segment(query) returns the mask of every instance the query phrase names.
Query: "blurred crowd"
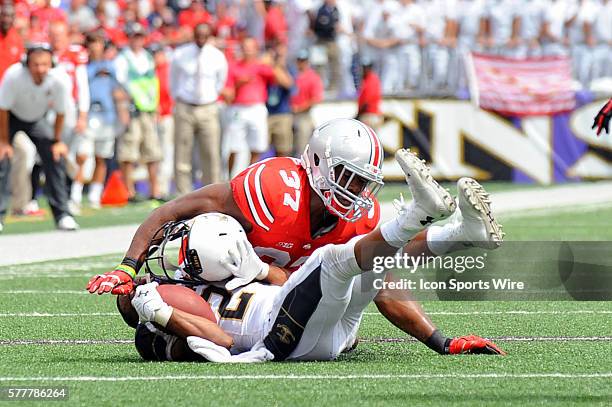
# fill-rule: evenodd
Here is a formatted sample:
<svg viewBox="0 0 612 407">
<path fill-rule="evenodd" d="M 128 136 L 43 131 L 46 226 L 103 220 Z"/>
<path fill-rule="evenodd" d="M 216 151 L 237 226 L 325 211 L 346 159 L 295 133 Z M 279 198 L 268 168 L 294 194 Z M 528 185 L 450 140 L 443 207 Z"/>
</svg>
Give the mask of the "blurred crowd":
<svg viewBox="0 0 612 407">
<path fill-rule="evenodd" d="M 99 206 L 109 163 L 117 163 L 133 201 L 149 198 L 163 200 L 174 193 L 189 193 L 195 183 L 209 184 L 224 179 L 244 167 L 235 156 L 249 150 L 251 163 L 268 154 L 299 156 L 313 129 L 310 109 L 324 99 L 358 99 L 358 117 L 375 128 L 381 120 L 379 102 L 382 95 L 452 95 L 467 86 L 464 58 L 469 50 L 516 58 L 564 55 L 572 56 L 575 78 L 586 88 L 592 80 L 612 75 L 612 0 L 149 0 L 0 0 L 0 77 L 22 58 L 27 47 L 50 47 L 54 69 L 64 69 L 69 97 L 62 122 L 63 141 L 70 150 L 66 164 L 70 213 L 79 213 L 85 183 L 90 205 Z M 35 197 L 43 167 L 36 157 L 36 141 L 23 131 L 11 136 L 13 167 L 11 175 L 13 213 L 37 213 Z M 143 164 L 149 183 L 146 198 L 137 194 L 134 181 L 139 164 Z M 50 108 L 45 120 L 53 127 L 55 114 Z"/>
</svg>

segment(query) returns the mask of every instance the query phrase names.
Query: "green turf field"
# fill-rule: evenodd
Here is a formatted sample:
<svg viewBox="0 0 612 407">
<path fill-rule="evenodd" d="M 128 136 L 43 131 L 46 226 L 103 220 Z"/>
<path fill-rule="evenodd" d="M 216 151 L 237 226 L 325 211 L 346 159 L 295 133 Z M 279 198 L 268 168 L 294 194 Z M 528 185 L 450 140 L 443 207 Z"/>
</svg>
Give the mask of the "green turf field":
<svg viewBox="0 0 612 407">
<path fill-rule="evenodd" d="M 393 327 L 372 306 L 365 314 L 360 333 L 361 342 L 355 352 L 334 362 L 298 363 L 270 363 L 263 365 L 227 365 L 141 362 L 131 342 L 133 333 L 116 313 L 113 298 L 86 295 L 83 290 L 89 276 L 109 270 L 121 255 L 58 261 L 0 268 L 0 386 L 68 386 L 70 404 L 105 405 L 139 405 L 148 404 L 181 406 L 218 405 L 318 405 L 325 406 L 348 405 L 521 405 L 612 405 L 612 302 L 425 302 L 424 306 L 438 326 L 449 336 L 474 333 L 492 338 L 509 354 L 505 357 L 479 356 L 439 356 Z M 509 240 L 612 240 L 612 208 L 597 208 L 538 215 L 512 216 L 502 218 Z"/>
<path fill-rule="evenodd" d="M 75 217 L 82 228 L 89 228 L 140 223 L 149 213 L 161 204 L 151 201 L 146 201 L 136 204 L 132 204 L 122 207 L 105 207 L 101 209 L 93 209 L 85 202 L 80 216 Z M 8 216 L 5 220 L 5 228 L 2 234 L 16 234 L 37 232 L 54 230 L 53 218 L 44 197 L 38 200 L 40 205 L 45 212 L 44 216 Z M 397 182 L 387 183 L 381 191 L 378 197 L 381 202 L 390 201 L 398 197 L 401 191 L 408 200 L 410 196 L 405 184 Z M 515 184 L 504 182 L 486 182 L 482 184 L 490 193 L 515 190 L 529 190 L 540 186 L 529 184 Z M 442 184 L 455 195 L 456 189 L 455 182 Z"/>
</svg>

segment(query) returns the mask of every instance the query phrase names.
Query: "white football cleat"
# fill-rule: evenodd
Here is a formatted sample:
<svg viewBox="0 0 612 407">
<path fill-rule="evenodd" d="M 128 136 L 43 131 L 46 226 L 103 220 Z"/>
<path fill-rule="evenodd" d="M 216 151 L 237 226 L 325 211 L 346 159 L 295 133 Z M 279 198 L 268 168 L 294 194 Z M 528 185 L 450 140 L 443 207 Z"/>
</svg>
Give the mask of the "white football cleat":
<svg viewBox="0 0 612 407">
<path fill-rule="evenodd" d="M 3 224 L 4 223 L 0 222 L 0 233 L 2 233 L 3 229 Z"/>
<path fill-rule="evenodd" d="M 57 228 L 58 230 L 67 231 L 75 231 L 79 229 L 79 225 L 78 224 L 72 216 L 68 215 L 64 215 L 57 223 Z"/>
<path fill-rule="evenodd" d="M 433 223 L 448 217 L 455 211 L 456 207 L 455 201 L 447 190 L 438 184 L 430 174 L 430 170 L 426 165 L 424 160 L 420 160 L 414 153 L 407 149 L 401 149 L 397 151 L 395 156 L 406 177 L 407 182 L 413 197 L 413 201 L 409 205 L 414 205 L 414 209 L 413 214 L 417 214 L 420 225 L 424 228 Z M 400 201 L 398 206 L 406 208 L 406 204 Z"/>
<path fill-rule="evenodd" d="M 471 178 L 460 178 L 457 183 L 457 198 L 459 207 L 460 215 L 462 219 L 458 230 L 461 235 L 461 240 L 472 245 L 486 249 L 496 249 L 502 245 L 504 234 L 502 230 L 502 225 L 497 222 L 492 213 L 490 205 L 491 201 L 489 195 L 479 183 Z"/>
</svg>

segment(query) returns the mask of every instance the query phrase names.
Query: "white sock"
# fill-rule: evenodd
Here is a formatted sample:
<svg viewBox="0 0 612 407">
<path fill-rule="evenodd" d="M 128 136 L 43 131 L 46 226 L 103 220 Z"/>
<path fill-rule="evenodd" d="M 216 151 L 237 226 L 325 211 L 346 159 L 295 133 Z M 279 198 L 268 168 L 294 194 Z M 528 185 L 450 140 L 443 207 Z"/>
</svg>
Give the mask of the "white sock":
<svg viewBox="0 0 612 407">
<path fill-rule="evenodd" d="M 91 183 L 89 187 L 89 189 L 88 198 L 90 203 L 100 203 L 101 197 L 103 191 L 103 187 L 104 187 L 102 183 Z"/>
<path fill-rule="evenodd" d="M 433 225 L 427 229 L 427 246 L 432 253 L 438 256 L 452 252 L 463 247 L 463 243 L 459 240 L 461 235 L 460 231 L 461 223 L 448 223 L 442 226 Z"/>
<path fill-rule="evenodd" d="M 82 198 L 83 184 L 79 182 L 74 181 L 72 184 L 70 198 L 73 202 L 81 204 Z"/>
<path fill-rule="evenodd" d="M 382 224 L 380 228 L 382 236 L 388 244 L 394 247 L 401 248 L 407 243 L 418 233 L 425 227 L 418 221 L 423 217 L 420 209 L 412 201 L 412 203 L 404 207 L 401 213 L 399 214 L 393 219 Z"/>
</svg>

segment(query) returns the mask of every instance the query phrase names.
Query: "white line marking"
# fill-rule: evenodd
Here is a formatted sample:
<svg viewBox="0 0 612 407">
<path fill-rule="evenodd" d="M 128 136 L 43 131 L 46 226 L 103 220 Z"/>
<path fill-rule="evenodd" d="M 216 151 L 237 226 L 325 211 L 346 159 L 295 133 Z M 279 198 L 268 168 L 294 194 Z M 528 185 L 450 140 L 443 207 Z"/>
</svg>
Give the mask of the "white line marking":
<svg viewBox="0 0 612 407">
<path fill-rule="evenodd" d="M 443 311 L 425 312 L 429 315 L 458 316 L 489 315 L 563 315 L 573 314 L 594 315 L 607 315 L 612 314 L 612 311 L 602 310 L 570 310 L 566 311 L 483 311 L 461 312 L 451 312 Z M 0 317 L 84 317 L 107 316 L 113 316 L 118 313 L 105 312 L 81 313 L 61 313 L 39 312 L 25 312 L 21 313 L 0 313 Z M 12 291 L 0 291 L 1 294 L 89 294 L 85 291 L 69 290 L 48 291 L 26 290 L 16 290 Z M 363 315 L 370 316 L 382 316 L 382 314 L 375 312 L 367 312 Z"/>
<path fill-rule="evenodd" d="M 612 341 L 612 336 L 573 337 L 563 336 L 562 337 L 550 336 L 535 337 L 521 336 L 499 336 L 497 337 L 488 337 L 491 341 L 509 342 L 572 342 L 585 341 L 589 342 L 604 341 Z M 406 337 L 402 338 L 358 338 L 365 343 L 390 343 L 413 342 L 418 341 L 414 338 L 410 337 Z"/>
<path fill-rule="evenodd" d="M 0 345 L 70 345 L 96 345 L 133 344 L 135 340 L 123 339 L 111 339 L 99 340 L 79 339 L 69 340 L 71 339 L 63 340 L 54 340 L 42 339 L 40 340 L 0 340 Z"/>
<path fill-rule="evenodd" d="M 85 317 L 108 316 L 115 316 L 119 315 L 118 312 L 110 312 L 102 313 L 104 312 L 84 313 L 46 313 L 32 312 L 30 313 L 0 313 L 0 317 Z"/>
<path fill-rule="evenodd" d="M 534 373 L 514 374 L 510 373 L 448 374 L 374 374 L 352 375 L 276 375 L 272 374 L 264 375 L 176 375 L 154 376 L 117 376 L 113 377 L 97 376 L 64 376 L 6 377 L 0 377 L 0 382 L 19 381 L 63 381 L 86 382 L 94 381 L 115 382 L 133 381 L 194 380 L 270 380 L 278 379 L 283 380 L 349 380 L 364 379 L 373 380 L 406 379 L 422 380 L 437 379 L 539 379 L 583 379 L 612 378 L 612 372 L 582 373 L 568 373 L 552 372 L 550 373 Z"/>
<path fill-rule="evenodd" d="M 133 339 L 24 339 L 17 339 L 13 340 L 0 340 L 0 346 L 33 345 L 86 345 L 97 344 L 102 345 L 133 344 Z M 531 337 L 509 336 L 488 337 L 490 340 L 502 342 L 562 342 L 587 342 L 612 341 L 612 336 L 592 337 Z M 418 342 L 415 338 L 407 337 L 402 338 L 359 338 L 361 343 L 395 343 Z"/>
<path fill-rule="evenodd" d="M 576 314 L 612 314 L 612 311 L 608 310 L 578 310 L 556 311 L 532 311 L 510 310 L 508 311 L 473 311 L 463 312 L 441 311 L 424 311 L 429 315 L 448 315 L 453 316 L 486 315 L 553 315 Z M 382 314 L 375 312 L 365 312 L 364 315 L 371 316 L 382 316 Z"/>
<path fill-rule="evenodd" d="M 68 294 L 83 295 L 90 294 L 84 289 L 82 290 L 0 290 L 0 295 L 25 294 L 42 294 L 61 295 Z"/>
</svg>

